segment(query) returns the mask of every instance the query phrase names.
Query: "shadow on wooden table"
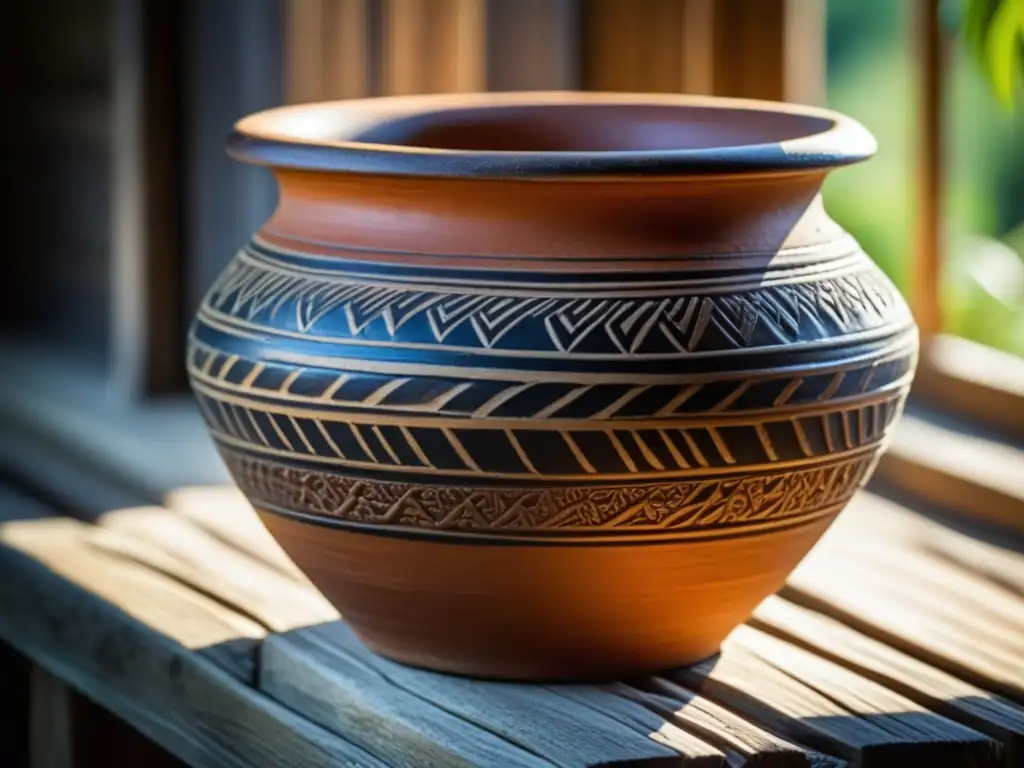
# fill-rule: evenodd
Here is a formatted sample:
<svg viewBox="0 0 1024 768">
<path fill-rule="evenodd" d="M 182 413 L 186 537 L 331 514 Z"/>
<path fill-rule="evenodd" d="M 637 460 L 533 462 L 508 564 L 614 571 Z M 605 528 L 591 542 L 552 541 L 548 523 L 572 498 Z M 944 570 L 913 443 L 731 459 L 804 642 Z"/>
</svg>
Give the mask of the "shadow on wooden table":
<svg viewBox="0 0 1024 768">
<path fill-rule="evenodd" d="M 941 703 L 947 713 L 972 713 L 994 738 L 922 706 L 850 670 L 755 628 L 743 627 L 730 638 L 720 655 L 702 664 L 642 679 L 595 685 L 533 685 L 468 679 L 405 666 L 370 653 L 342 621 L 301 628 L 268 637 L 261 646 L 259 687 L 271 697 L 329 729 L 344 733 L 369 751 L 394 761 L 414 759 L 437 749 L 479 765 L 519 765 L 527 753 L 560 765 L 840 765 L 844 760 L 862 766 L 995 766 L 1007 764 L 1001 740 L 1019 750 L 1024 727 L 1022 711 L 984 694 Z"/>
</svg>

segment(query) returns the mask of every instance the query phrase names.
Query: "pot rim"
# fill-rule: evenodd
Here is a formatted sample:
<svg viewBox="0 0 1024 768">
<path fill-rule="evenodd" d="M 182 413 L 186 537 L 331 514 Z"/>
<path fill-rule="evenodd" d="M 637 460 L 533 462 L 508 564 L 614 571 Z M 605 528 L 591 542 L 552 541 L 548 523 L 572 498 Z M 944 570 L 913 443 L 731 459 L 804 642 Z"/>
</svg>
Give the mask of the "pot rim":
<svg viewBox="0 0 1024 768">
<path fill-rule="evenodd" d="M 860 122 L 828 109 L 770 101 L 705 96 L 582 92 L 497 92 L 491 93 L 396 96 L 303 104 L 268 109 L 238 120 L 227 140 L 228 154 L 240 161 L 278 168 L 360 174 L 445 178 L 521 178 L 545 180 L 589 178 L 753 174 L 821 171 L 866 160 L 877 151 L 877 142 Z M 596 105 L 629 111 L 658 110 L 667 116 L 677 111 L 679 129 L 701 123 L 727 131 L 739 126 L 754 136 L 751 140 L 697 147 L 538 151 L 446 148 L 401 143 L 402 129 L 414 140 L 417 129 L 473 125 L 472 117 L 484 118 L 532 111 L 542 113 Z M 757 130 L 777 134 L 780 122 L 792 128 L 792 137 L 757 140 Z M 379 140 L 382 134 L 395 135 L 396 126 L 400 140 L 394 144 Z"/>
</svg>

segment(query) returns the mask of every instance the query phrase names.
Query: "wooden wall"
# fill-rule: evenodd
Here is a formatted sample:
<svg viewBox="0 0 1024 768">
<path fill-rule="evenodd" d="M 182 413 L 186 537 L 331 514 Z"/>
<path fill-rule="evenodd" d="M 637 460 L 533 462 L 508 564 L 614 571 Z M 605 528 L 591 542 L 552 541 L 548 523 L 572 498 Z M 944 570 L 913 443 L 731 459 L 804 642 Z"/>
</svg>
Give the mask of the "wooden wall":
<svg viewBox="0 0 1024 768">
<path fill-rule="evenodd" d="M 279 103 L 393 94 L 480 90 L 577 89 L 706 93 L 815 102 L 822 98 L 824 0 L 215 0 L 13 0 L 4 4 L 0 40 L 15 108 L 3 127 L 8 144 L 19 148 L 8 167 L 14 171 L 18 200 L 3 211 L 13 255 L 2 260 L 0 322 L 10 332 L 41 334 L 48 344 L 107 367 L 116 396 L 127 401 L 183 390 L 182 349 L 186 326 L 203 293 L 233 253 L 272 210 L 276 193 L 268 172 L 231 162 L 223 152 L 223 139 L 237 117 Z"/>
</svg>

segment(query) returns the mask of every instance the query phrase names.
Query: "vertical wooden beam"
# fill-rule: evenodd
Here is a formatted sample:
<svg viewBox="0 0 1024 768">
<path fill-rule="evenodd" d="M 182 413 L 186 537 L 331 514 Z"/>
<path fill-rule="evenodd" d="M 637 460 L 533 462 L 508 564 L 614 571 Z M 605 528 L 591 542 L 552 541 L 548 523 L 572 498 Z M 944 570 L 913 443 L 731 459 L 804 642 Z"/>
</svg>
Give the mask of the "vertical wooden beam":
<svg viewBox="0 0 1024 768">
<path fill-rule="evenodd" d="M 583 20 L 583 75 L 585 87 L 590 90 L 636 92 L 681 92 L 683 88 L 683 54 L 684 0 L 645 0 L 642 4 L 634 0 L 585 0 Z"/>
<path fill-rule="evenodd" d="M 487 86 L 488 90 L 569 90 L 578 88 L 580 83 L 579 25 L 580 3 L 586 0 L 488 0 L 486 30 Z"/>
<path fill-rule="evenodd" d="M 183 294 L 183 264 L 180 234 L 182 226 L 180 169 L 181 157 L 179 69 L 182 21 L 181 6 L 173 0 L 116 0 L 112 3 L 114 32 L 111 56 L 113 105 L 112 120 L 113 151 L 112 268 L 112 382 L 119 398 L 136 400 L 147 395 L 182 390 L 185 385 L 181 354 L 184 345 Z"/>
<path fill-rule="evenodd" d="M 812 103 L 824 101 L 825 55 L 825 0 L 714 0 L 714 92 L 719 95 Z"/>
<path fill-rule="evenodd" d="M 329 99 L 359 98 L 370 95 L 369 68 L 371 49 L 367 0 L 333 0 L 326 5 L 324 31 L 327 38 L 324 48 L 324 70 L 322 98 Z"/>
<path fill-rule="evenodd" d="M 683 12 L 682 73 L 684 92 L 692 94 L 712 94 L 714 87 L 714 0 L 685 0 Z"/>
<path fill-rule="evenodd" d="M 285 100 L 288 104 L 322 100 L 324 91 L 324 29 L 326 20 L 325 5 L 331 0 L 287 0 L 285 10 L 285 42 L 284 46 L 285 62 L 284 68 Z"/>
<path fill-rule="evenodd" d="M 486 83 L 486 6 L 484 0 L 383 0 L 383 49 L 382 53 L 383 91 L 388 94 L 406 94 L 440 92 L 464 92 L 484 90 Z"/>
<path fill-rule="evenodd" d="M 943 121 L 944 83 L 944 49 L 940 13 L 940 0 L 917 0 L 914 4 L 915 37 L 917 48 L 919 107 L 917 111 L 917 197 L 916 238 L 911 276 L 911 306 L 923 340 L 927 340 L 941 331 L 940 281 L 944 247 L 942 197 L 945 178 Z"/>
<path fill-rule="evenodd" d="M 710 94 L 714 92 L 716 0 L 647 0 L 640 4 L 633 0 L 586 0 L 583 6 L 583 39 L 584 83 L 589 90 Z"/>
<path fill-rule="evenodd" d="M 73 768 L 72 693 L 65 683 L 38 666 L 33 666 L 31 673 L 30 714 L 30 768 Z"/>
<path fill-rule="evenodd" d="M 369 20 L 372 0 L 286 0 L 284 9 L 285 23 L 285 102 L 294 103 L 363 97 L 371 94 L 370 72 L 374 41 L 371 36 Z"/>
<path fill-rule="evenodd" d="M 814 105 L 824 105 L 826 101 L 826 80 L 827 68 L 826 33 L 827 13 L 826 0 L 786 0 L 783 30 L 784 67 L 783 86 L 783 100 Z"/>
</svg>

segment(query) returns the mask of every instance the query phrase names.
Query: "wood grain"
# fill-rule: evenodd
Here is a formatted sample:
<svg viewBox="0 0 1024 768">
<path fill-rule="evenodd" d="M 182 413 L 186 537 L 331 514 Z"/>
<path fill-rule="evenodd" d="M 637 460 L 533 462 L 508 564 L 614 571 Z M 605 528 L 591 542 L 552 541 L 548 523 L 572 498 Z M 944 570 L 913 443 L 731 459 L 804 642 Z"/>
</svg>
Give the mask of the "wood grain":
<svg viewBox="0 0 1024 768">
<path fill-rule="evenodd" d="M 185 517 L 200 529 L 226 546 L 241 551 L 267 565 L 305 584 L 309 584 L 307 579 L 288 557 L 260 521 L 252 507 L 239 490 L 233 485 L 217 486 L 199 486 L 178 488 L 166 496 L 164 503 L 168 509 Z"/>
<path fill-rule="evenodd" d="M 969 431 L 942 413 L 920 410 L 905 414 L 893 437 L 889 450 L 880 462 L 875 476 L 876 480 L 913 497 L 959 514 L 998 524 L 1019 531 L 1024 531 L 1024 454 L 1018 447 L 986 434 Z"/>
<path fill-rule="evenodd" d="M 549 689 L 533 686 L 491 682 L 448 676 L 396 664 L 367 651 L 344 624 L 338 623 L 270 637 L 262 646 L 260 689 L 317 722 L 344 729 L 358 712 L 357 707 L 398 707 L 411 695 L 462 720 L 461 732 L 471 724 L 507 741 L 507 751 L 522 763 L 522 751 L 559 766 L 713 764 L 722 755 L 696 738 L 687 741 L 698 752 L 689 756 L 677 752 L 678 740 L 670 747 L 636 731 L 634 727 Z M 408 749 L 414 728 L 431 729 L 437 736 L 442 725 L 454 726 L 448 718 L 388 725 L 402 731 L 404 741 L 390 745 L 395 751 Z M 468 751 L 485 749 L 485 744 L 453 744 L 443 741 L 439 746 L 466 758 Z M 360 701 L 355 694 L 368 673 L 375 682 L 372 695 L 367 691 Z M 369 731 L 354 738 L 379 739 L 384 733 Z M 418 710 L 406 710 L 408 718 L 416 718 Z M 315 684 L 318 679 L 331 681 L 329 685 Z"/>
<path fill-rule="evenodd" d="M 883 643 L 868 637 L 826 616 L 800 607 L 774 596 L 765 601 L 755 613 L 751 625 L 792 642 L 907 697 L 935 712 L 989 735 L 1007 746 L 1007 764 L 1016 764 L 1024 755 L 1024 708 L 918 660 Z"/>
<path fill-rule="evenodd" d="M 25 519 L 17 504 L 8 499 L 0 509 L 5 521 L 0 527 L 0 637 L 50 672 L 75 687 L 190 764 L 246 767 L 289 764 L 382 766 L 374 757 L 288 711 L 241 682 L 252 677 L 254 644 L 264 631 L 259 625 L 154 570 L 105 552 L 103 546 L 118 534 L 66 519 Z"/>
<path fill-rule="evenodd" d="M 912 518 L 894 518 L 892 539 L 882 524 L 881 512 L 876 513 L 874 529 L 859 524 L 864 508 L 856 504 L 850 514 L 842 516 L 809 556 L 790 577 L 782 593 L 787 599 L 835 618 L 884 643 L 987 690 L 994 691 L 1016 701 L 1024 701 L 1024 618 L 1019 593 L 1007 588 L 1000 581 L 956 564 L 956 555 L 944 556 L 898 542 L 913 537 L 915 528 L 927 530 L 927 524 L 914 523 Z M 963 556 L 981 560 L 988 546 L 951 532 L 939 534 L 932 531 L 929 535 L 950 553 L 958 551 L 957 539 L 963 540 Z M 1009 579 L 1020 579 L 1019 566 L 1003 569 Z M 994 557 L 989 570 L 996 570 L 998 559 Z M 1012 557 L 1004 552 L 1003 562 Z"/>
<path fill-rule="evenodd" d="M 811 766 L 814 757 L 825 759 L 822 755 L 811 756 L 808 750 L 773 734 L 715 702 L 664 678 L 658 677 L 642 682 L 643 689 L 620 683 L 607 688 L 618 695 L 640 703 L 692 732 L 701 736 L 724 751 L 730 763 L 755 765 L 759 768 L 771 768 L 775 766 Z"/>
<path fill-rule="evenodd" d="M 801 648 L 744 625 L 731 634 L 717 659 L 671 673 L 671 678 L 756 721 L 775 732 L 830 754 L 838 755 L 859 766 L 905 766 L 909 760 L 933 766 L 982 765 L 998 766 L 1002 761 L 1001 745 L 973 730 L 928 711 L 907 698 Z"/>
<path fill-rule="evenodd" d="M 969 340 L 938 333 L 924 345 L 914 385 L 915 396 L 946 412 L 958 414 L 990 429 L 996 430 L 1019 441 L 1024 440 L 1024 359 Z"/>
<path fill-rule="evenodd" d="M 465 92 L 485 90 L 486 76 L 485 43 L 486 28 L 484 0 L 383 0 L 384 33 L 382 53 L 383 93 L 393 95 L 439 92 Z"/>
</svg>

